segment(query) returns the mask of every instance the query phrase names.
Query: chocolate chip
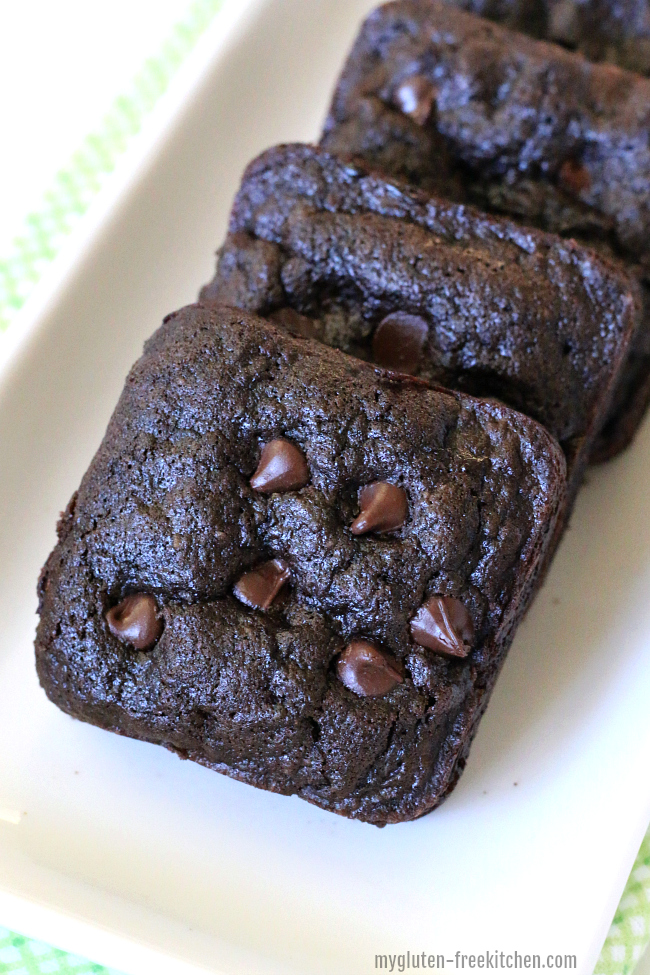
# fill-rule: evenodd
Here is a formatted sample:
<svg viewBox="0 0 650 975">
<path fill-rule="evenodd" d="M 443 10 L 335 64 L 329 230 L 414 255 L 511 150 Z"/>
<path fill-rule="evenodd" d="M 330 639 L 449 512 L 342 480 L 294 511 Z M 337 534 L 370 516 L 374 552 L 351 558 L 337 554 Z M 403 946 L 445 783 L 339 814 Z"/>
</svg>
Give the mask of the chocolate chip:
<svg viewBox="0 0 650 975">
<path fill-rule="evenodd" d="M 417 371 L 422 351 L 428 336 L 428 324 L 422 317 L 398 311 L 385 316 L 375 331 L 373 339 L 373 357 L 375 362 L 385 368 L 406 373 L 413 373 Z"/>
<path fill-rule="evenodd" d="M 402 82 L 394 92 L 393 101 L 398 108 L 420 126 L 424 126 L 429 120 L 438 95 L 437 90 L 427 78 L 421 75 L 415 75 Z"/>
<path fill-rule="evenodd" d="M 591 178 L 589 173 L 585 166 L 577 160 L 569 159 L 564 162 L 560 168 L 559 177 L 560 181 L 564 188 L 574 195 L 578 195 L 582 192 L 589 189 L 591 185 Z"/>
<path fill-rule="evenodd" d="M 406 493 L 403 489 L 387 482 L 375 482 L 362 488 L 359 495 L 360 514 L 353 522 L 351 526 L 352 533 L 358 535 L 372 531 L 381 532 L 389 532 L 400 528 L 404 523 L 408 515 L 408 505 Z"/>
<path fill-rule="evenodd" d="M 435 595 L 428 599 L 419 610 L 411 622 L 410 626 L 413 639 L 418 644 L 445 655 L 464 658 L 470 653 L 475 636 L 473 623 L 468 611 L 462 602 L 454 597 Z"/>
<path fill-rule="evenodd" d="M 270 320 L 284 328 L 292 334 L 304 338 L 318 338 L 318 329 L 316 323 L 313 319 L 301 314 L 290 307 L 283 307 L 273 312 L 268 316 Z"/>
<path fill-rule="evenodd" d="M 157 604 L 153 596 L 146 594 L 135 594 L 127 597 L 107 612 L 105 617 L 110 632 L 122 642 L 127 643 L 140 650 L 150 649 L 159 639 L 163 630 L 163 622 L 158 616 Z"/>
<path fill-rule="evenodd" d="M 244 604 L 253 608 L 265 610 L 269 608 L 291 574 L 288 565 L 280 559 L 274 559 L 241 576 L 234 587 L 234 594 Z"/>
<path fill-rule="evenodd" d="M 265 493 L 294 490 L 302 487 L 309 481 L 309 472 L 305 458 L 299 449 L 289 441 L 282 439 L 272 441 L 264 446 L 258 467 L 250 481 L 251 487 L 255 490 Z"/>
<path fill-rule="evenodd" d="M 353 640 L 338 657 L 336 668 L 338 677 L 347 688 L 358 695 L 364 697 L 380 696 L 387 693 L 403 681 L 398 662 L 365 640 Z"/>
</svg>

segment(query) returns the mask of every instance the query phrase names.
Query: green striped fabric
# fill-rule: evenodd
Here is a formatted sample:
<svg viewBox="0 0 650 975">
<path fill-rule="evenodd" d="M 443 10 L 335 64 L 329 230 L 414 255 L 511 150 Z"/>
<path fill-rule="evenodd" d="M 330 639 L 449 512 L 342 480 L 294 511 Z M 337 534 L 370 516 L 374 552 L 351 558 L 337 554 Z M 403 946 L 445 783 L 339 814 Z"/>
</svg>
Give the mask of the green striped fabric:
<svg viewBox="0 0 650 975">
<path fill-rule="evenodd" d="M 650 828 L 645 836 L 595 970 L 595 975 L 630 975 L 650 941 Z"/>
<path fill-rule="evenodd" d="M 34 941 L 0 927 L 0 973 L 10 975 L 120 975 L 115 971 L 76 956 L 65 953 L 40 942 Z"/>
<path fill-rule="evenodd" d="M 174 75 L 223 4 L 225 0 L 194 0 L 188 7 L 187 15 L 174 28 L 156 56 L 146 60 L 127 92 L 118 97 L 95 131 L 86 138 L 65 167 L 56 176 L 40 207 L 26 217 L 22 233 L 15 240 L 10 253 L 0 261 L 0 333 L 4 330 L 26 302 L 45 270 L 57 257 L 63 244 L 84 216 L 157 102 L 167 89 Z M 650 829 L 643 843 L 596 968 L 596 975 L 630 975 L 650 940 Z M 0 927 L 0 974 L 28 975 L 109 973 L 108 969 L 21 936 Z"/>
<path fill-rule="evenodd" d="M 0 332 L 5 329 L 30 295 L 45 269 L 57 256 L 63 243 L 85 214 L 156 103 L 167 89 L 171 79 L 223 4 L 224 0 L 195 0 L 189 6 L 185 18 L 175 26 L 157 55 L 146 60 L 127 92 L 117 98 L 94 132 L 89 134 L 65 167 L 55 177 L 39 208 L 26 217 L 22 233 L 14 240 L 12 249 L 5 259 L 0 259 Z"/>
</svg>

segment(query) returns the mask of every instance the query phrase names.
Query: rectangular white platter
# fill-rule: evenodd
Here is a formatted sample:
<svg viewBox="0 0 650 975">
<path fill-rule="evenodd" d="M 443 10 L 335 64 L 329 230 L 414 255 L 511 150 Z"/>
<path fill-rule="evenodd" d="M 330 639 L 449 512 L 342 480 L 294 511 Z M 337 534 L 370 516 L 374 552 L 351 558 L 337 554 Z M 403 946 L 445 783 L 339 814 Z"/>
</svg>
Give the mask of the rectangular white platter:
<svg viewBox="0 0 650 975">
<path fill-rule="evenodd" d="M 131 973 L 371 973 L 376 953 L 529 952 L 577 955 L 579 974 L 590 975 L 650 816 L 650 425 L 645 423 L 632 449 L 615 462 L 592 472 L 544 589 L 521 627 L 457 790 L 441 809 L 417 822 L 379 830 L 325 813 L 298 800 L 261 792 L 180 760 L 158 747 L 122 739 L 67 718 L 48 702 L 37 683 L 32 658 L 36 578 L 54 540 L 54 524 L 98 445 L 128 368 L 166 312 L 191 300 L 209 275 L 242 167 L 255 153 L 276 141 L 316 137 L 339 67 L 369 0 L 254 0 L 237 4 L 208 32 L 135 151 L 130 165 L 88 222 L 84 236 L 31 303 L 5 346 L 0 385 L 0 922 Z"/>
</svg>

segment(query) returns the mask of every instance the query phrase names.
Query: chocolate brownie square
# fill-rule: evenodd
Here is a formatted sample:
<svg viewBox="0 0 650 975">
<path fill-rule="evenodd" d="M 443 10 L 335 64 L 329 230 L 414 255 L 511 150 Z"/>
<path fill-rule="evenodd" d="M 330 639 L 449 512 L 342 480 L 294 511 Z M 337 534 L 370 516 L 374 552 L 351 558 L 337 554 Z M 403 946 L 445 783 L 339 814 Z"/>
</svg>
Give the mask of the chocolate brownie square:
<svg viewBox="0 0 650 975">
<path fill-rule="evenodd" d="M 398 0 L 377 9 L 365 22 L 341 77 L 323 135 L 323 147 L 363 159 L 373 167 L 459 201 L 472 201 L 491 211 L 510 214 L 521 222 L 582 240 L 624 260 L 644 283 L 644 303 L 650 309 L 646 282 L 650 269 L 650 80 L 608 65 L 591 64 L 578 54 L 530 38 L 432 0 Z M 643 414 L 650 395 L 650 314 L 647 309 L 595 455 L 601 460 L 626 446 Z"/>
<path fill-rule="evenodd" d="M 444 0 L 448 4 L 489 19 L 537 38 L 551 41 L 580 52 L 592 61 L 607 61 L 646 75 L 650 72 L 650 5 L 647 0 Z"/>
<path fill-rule="evenodd" d="M 544 424 L 565 450 L 572 503 L 641 315 L 638 283 L 619 267 L 574 242 L 534 229 L 523 231 L 517 224 L 401 186 L 315 147 L 299 144 L 275 147 L 249 165 L 232 210 L 229 233 L 220 254 L 215 279 L 202 290 L 202 299 L 227 303 L 267 316 L 366 360 L 479 396 L 495 396 Z"/>
<path fill-rule="evenodd" d="M 36 651 L 38 674 L 47 695 L 66 713 L 115 732 L 163 745 L 180 755 L 264 789 L 300 796 L 328 810 L 380 825 L 412 819 L 433 809 L 454 786 L 518 621 L 526 608 L 565 496 L 565 464 L 561 450 L 542 426 L 509 408 L 392 375 L 313 340 L 297 338 L 244 311 L 195 304 L 168 317 L 132 370 L 104 439 L 58 527 L 59 541 L 42 572 Z"/>
</svg>

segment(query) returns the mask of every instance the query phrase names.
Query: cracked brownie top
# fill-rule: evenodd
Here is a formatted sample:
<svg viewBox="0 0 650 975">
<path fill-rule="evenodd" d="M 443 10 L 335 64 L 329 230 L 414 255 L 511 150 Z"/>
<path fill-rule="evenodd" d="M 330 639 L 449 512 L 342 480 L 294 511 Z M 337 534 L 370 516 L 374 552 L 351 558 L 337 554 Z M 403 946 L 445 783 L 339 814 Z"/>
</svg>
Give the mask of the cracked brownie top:
<svg viewBox="0 0 650 975">
<path fill-rule="evenodd" d="M 357 153 L 379 167 L 430 189 L 448 189 L 454 198 L 464 195 L 556 232 L 609 240 L 614 249 L 650 267 L 650 80 L 617 67 L 591 63 L 572 51 L 536 40 L 433 0 L 396 0 L 376 9 L 364 23 L 340 79 L 325 127 L 323 145 L 330 150 Z"/>
<path fill-rule="evenodd" d="M 361 159 L 373 168 L 460 202 L 473 202 L 494 213 L 506 213 L 519 222 L 578 239 L 612 257 L 642 282 L 644 308 L 604 426 L 591 454 L 594 460 L 608 459 L 630 443 L 650 399 L 650 295 L 647 282 L 650 266 L 650 145 L 647 134 L 650 123 L 650 80 L 606 64 L 591 64 L 580 55 L 531 38 L 432 0 L 397 0 L 376 9 L 364 23 L 339 80 L 321 142 L 330 151 Z"/>
<path fill-rule="evenodd" d="M 581 51 L 589 60 L 610 62 L 643 74 L 650 74 L 650 6 L 647 0 L 444 0 L 448 4 L 501 23 L 510 28 Z"/>
<path fill-rule="evenodd" d="M 501 405 L 433 388 L 385 372 L 310 340 L 295 338 L 244 311 L 195 305 L 169 316 L 132 370 L 101 446 L 59 526 L 59 541 L 41 576 L 37 660 L 40 678 L 49 696 L 67 712 L 111 729 L 153 741 L 262 787 L 296 793 L 332 810 L 380 823 L 419 816 L 450 789 L 517 620 L 524 610 L 564 496 L 564 459 L 553 439 L 537 423 Z"/>
<path fill-rule="evenodd" d="M 248 166 L 232 211 L 229 234 L 220 253 L 216 275 L 201 295 L 274 317 L 289 327 L 368 360 L 478 395 L 494 395 L 543 423 L 564 446 L 571 463 L 579 451 L 586 454 L 606 412 L 609 394 L 642 314 L 638 282 L 584 246 L 416 191 L 311 146 L 297 144 L 272 148 Z"/>
</svg>

